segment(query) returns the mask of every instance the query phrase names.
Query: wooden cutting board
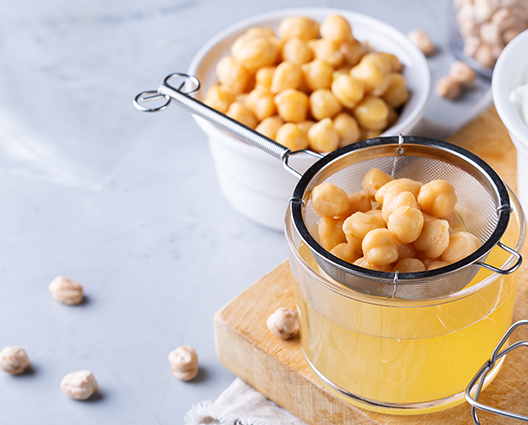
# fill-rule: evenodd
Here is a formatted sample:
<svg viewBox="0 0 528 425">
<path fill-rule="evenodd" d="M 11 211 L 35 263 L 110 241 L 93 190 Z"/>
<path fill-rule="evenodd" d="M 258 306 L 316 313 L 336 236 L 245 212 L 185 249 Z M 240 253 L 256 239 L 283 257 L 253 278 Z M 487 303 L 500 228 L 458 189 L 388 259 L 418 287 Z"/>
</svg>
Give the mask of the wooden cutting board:
<svg viewBox="0 0 528 425">
<path fill-rule="evenodd" d="M 295 307 L 292 288 L 293 280 L 287 260 L 254 284 L 218 312 L 214 319 L 217 353 L 220 360 L 229 370 L 272 400 L 309 424 L 325 425 L 366 424 L 473 424 L 468 403 L 438 413 L 410 416 L 397 416 L 374 413 L 354 407 L 335 397 L 321 386 L 304 358 L 298 338 L 288 341 L 278 340 L 266 328 L 266 318 L 279 307 Z M 489 163 L 515 191 L 516 185 L 516 150 L 494 108 L 491 108 L 449 140 L 475 153 Z M 528 357 L 522 347 L 508 355 L 498 376 L 482 394 L 480 401 L 500 408 L 528 415 Z M 528 318 L 528 261 L 521 267 L 514 319 Z M 515 424 L 520 422 L 486 413 L 479 413 L 482 424 Z M 528 340 L 528 328 L 522 326 L 512 337 L 513 341 Z M 528 250 L 525 246 L 523 258 L 528 258 Z"/>
</svg>

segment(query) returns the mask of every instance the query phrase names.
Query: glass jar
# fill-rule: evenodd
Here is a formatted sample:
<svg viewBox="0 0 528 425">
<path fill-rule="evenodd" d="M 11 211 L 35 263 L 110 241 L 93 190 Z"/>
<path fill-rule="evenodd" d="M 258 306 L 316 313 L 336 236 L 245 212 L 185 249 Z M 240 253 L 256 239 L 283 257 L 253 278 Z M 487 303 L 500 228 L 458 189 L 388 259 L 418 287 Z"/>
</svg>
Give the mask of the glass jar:
<svg viewBox="0 0 528 425">
<path fill-rule="evenodd" d="M 433 299 L 419 300 L 386 299 L 352 291 L 320 273 L 319 267 L 295 230 L 288 211 L 286 218 L 286 233 L 291 271 L 296 281 L 294 291 L 301 324 L 301 344 L 306 358 L 320 381 L 331 393 L 354 405 L 373 411 L 392 414 L 423 414 L 441 410 L 463 403 L 465 388 L 484 362 L 488 360 L 494 348 L 511 324 L 518 277 L 517 272 L 503 276 L 482 268 L 467 287 L 453 294 Z M 503 242 L 518 251 L 522 249 L 526 231 L 523 213 L 517 197 L 510 191 L 513 210 Z M 488 255 L 487 262 L 498 267 L 511 266 L 517 259 L 496 246 Z M 488 385 L 500 369 L 499 364 L 488 378 Z"/>
</svg>

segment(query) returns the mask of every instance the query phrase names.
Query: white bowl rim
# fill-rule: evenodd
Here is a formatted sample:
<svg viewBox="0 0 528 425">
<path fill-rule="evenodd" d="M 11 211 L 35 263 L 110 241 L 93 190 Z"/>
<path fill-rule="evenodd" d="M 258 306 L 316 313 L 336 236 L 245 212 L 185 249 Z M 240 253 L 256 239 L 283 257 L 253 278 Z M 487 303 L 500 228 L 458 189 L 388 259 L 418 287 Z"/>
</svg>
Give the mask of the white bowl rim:
<svg viewBox="0 0 528 425">
<path fill-rule="evenodd" d="M 415 126 L 424 114 L 431 97 L 432 85 L 432 79 L 430 69 L 426 59 L 422 52 L 408 40 L 404 34 L 390 25 L 378 19 L 359 13 L 344 9 L 311 7 L 312 8 L 286 8 L 251 16 L 236 23 L 226 28 L 206 42 L 191 61 L 188 70 L 189 75 L 195 75 L 201 62 L 215 45 L 232 34 L 266 19 L 281 18 L 294 15 L 311 16 L 321 14 L 340 14 L 360 20 L 373 27 L 381 28 L 390 36 L 400 41 L 421 70 L 424 79 L 423 84 L 424 89 L 419 92 L 419 99 L 414 109 L 405 120 L 387 129 L 381 136 L 399 134 L 407 128 Z M 219 129 L 211 123 L 192 115 L 200 127 L 209 134 L 213 133 L 215 138 L 219 137 L 226 141 L 226 133 Z M 241 149 L 254 148 L 244 143 L 238 143 Z"/>
<path fill-rule="evenodd" d="M 502 52 L 498 59 L 493 71 L 492 80 L 492 96 L 498 114 L 501 119 L 508 130 L 520 144 L 521 142 L 524 148 L 528 149 L 528 125 L 524 123 L 513 102 L 510 101 L 510 95 L 513 89 L 513 82 L 516 77 L 520 67 L 528 58 L 526 54 L 528 43 L 528 30 L 526 30 L 510 41 Z"/>
</svg>

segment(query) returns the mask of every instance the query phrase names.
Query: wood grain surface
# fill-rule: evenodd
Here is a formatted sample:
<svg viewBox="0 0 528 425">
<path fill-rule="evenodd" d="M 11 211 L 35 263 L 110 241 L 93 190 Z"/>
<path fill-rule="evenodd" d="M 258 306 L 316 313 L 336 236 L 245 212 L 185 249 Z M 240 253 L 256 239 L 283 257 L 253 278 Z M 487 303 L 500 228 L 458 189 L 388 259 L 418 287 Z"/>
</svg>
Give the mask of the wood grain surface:
<svg viewBox="0 0 528 425">
<path fill-rule="evenodd" d="M 217 352 L 219 359 L 229 370 L 275 402 L 308 423 L 317 425 L 376 424 L 473 424 L 468 403 L 438 413 L 410 416 L 397 416 L 374 413 L 354 407 L 335 397 L 321 386 L 304 358 L 298 338 L 288 341 L 278 340 L 266 328 L 266 319 L 275 309 L 285 306 L 294 308 L 295 304 L 292 288 L 293 279 L 286 260 L 250 287 L 217 313 L 214 320 Z M 516 185 L 516 151 L 494 108 L 491 108 L 449 140 L 475 153 L 489 163 L 515 191 Z M 498 376 L 482 394 L 480 401 L 504 409 L 528 415 L 528 357 L 521 347 L 508 355 Z M 514 319 L 528 318 L 528 263 L 521 267 Z M 520 422 L 486 413 L 479 413 L 482 424 L 515 424 Z M 512 337 L 513 341 L 528 340 L 528 329 L 520 328 Z M 523 253 L 527 259 L 528 253 L 526 246 Z"/>
</svg>

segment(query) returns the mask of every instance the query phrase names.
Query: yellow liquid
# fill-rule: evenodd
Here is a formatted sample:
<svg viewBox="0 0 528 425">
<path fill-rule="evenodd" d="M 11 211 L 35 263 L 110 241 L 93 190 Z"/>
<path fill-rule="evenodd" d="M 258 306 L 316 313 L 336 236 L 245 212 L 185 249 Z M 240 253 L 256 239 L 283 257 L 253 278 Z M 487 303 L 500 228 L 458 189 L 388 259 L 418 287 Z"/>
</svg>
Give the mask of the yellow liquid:
<svg viewBox="0 0 528 425">
<path fill-rule="evenodd" d="M 357 396 L 376 402 L 402 405 L 440 400 L 462 393 L 471 379 L 490 356 L 496 345 L 511 324 L 517 276 L 515 272 L 511 275 L 499 276 L 488 286 L 465 298 L 442 304 L 424 306 L 420 301 L 401 304 L 396 307 L 353 300 L 312 282 L 305 275 L 295 289 L 296 302 L 300 311 L 301 323 L 301 343 L 306 356 L 315 368 L 335 385 Z M 490 253 L 485 262 L 500 267 L 510 255 L 496 246 Z M 299 251 L 304 260 L 314 271 L 319 269 L 307 248 L 301 244 Z M 390 413 L 426 413 L 440 408 L 428 408 L 402 412 L 360 405 L 365 408 Z M 493 273 L 482 268 L 468 286 L 472 286 Z M 457 403 L 464 402 L 460 396 Z"/>
</svg>

